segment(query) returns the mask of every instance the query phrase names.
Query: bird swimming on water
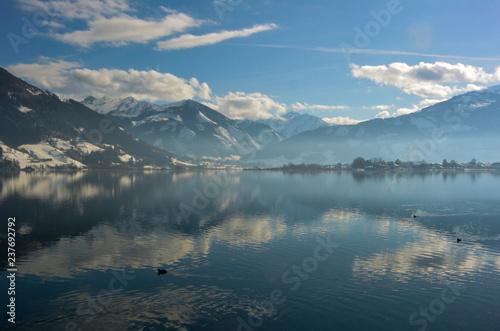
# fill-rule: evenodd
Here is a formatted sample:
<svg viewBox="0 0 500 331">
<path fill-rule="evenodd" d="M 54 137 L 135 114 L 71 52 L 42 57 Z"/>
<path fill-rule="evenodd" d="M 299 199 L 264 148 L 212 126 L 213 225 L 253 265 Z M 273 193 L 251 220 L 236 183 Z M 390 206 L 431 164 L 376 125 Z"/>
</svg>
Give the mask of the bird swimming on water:
<svg viewBox="0 0 500 331">
<path fill-rule="evenodd" d="M 413 215 L 414 218 L 419 217 L 417 215 Z"/>
<path fill-rule="evenodd" d="M 167 274 L 167 270 L 157 269 L 157 273 L 158 275 L 163 274 Z"/>
<path fill-rule="evenodd" d="M 459 238 L 457 238 L 457 243 L 458 243 L 463 240 Z"/>
</svg>

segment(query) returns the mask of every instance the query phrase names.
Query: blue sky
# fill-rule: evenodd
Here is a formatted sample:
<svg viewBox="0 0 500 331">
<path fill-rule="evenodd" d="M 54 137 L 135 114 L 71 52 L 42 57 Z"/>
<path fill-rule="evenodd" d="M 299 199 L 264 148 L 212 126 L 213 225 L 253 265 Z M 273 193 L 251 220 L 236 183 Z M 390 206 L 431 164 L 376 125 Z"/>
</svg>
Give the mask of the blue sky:
<svg viewBox="0 0 500 331">
<path fill-rule="evenodd" d="M 11 0 L 0 2 L 2 40 L 1 66 L 36 85 L 62 95 L 80 100 L 89 95 L 117 98 L 129 96 L 161 103 L 191 98 L 209 105 L 232 118 L 269 118 L 291 110 L 310 113 L 336 123 L 354 123 L 360 120 L 406 114 L 458 94 L 500 84 L 500 19 L 500 1 L 413 1 L 407 0 L 371 1 L 351 0 L 325 1 L 235 0 L 215 1 L 55 0 Z"/>
</svg>

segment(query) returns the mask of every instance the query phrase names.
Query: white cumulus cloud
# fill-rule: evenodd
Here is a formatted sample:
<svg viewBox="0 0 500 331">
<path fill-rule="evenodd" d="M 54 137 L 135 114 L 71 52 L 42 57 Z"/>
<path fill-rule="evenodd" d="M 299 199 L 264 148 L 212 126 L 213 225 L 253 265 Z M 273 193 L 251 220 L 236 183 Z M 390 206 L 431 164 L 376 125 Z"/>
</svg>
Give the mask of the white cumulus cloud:
<svg viewBox="0 0 500 331">
<path fill-rule="evenodd" d="M 228 94 L 222 97 L 215 97 L 216 104 L 206 104 L 209 106 L 217 110 L 226 116 L 233 119 L 267 119 L 275 117 L 285 113 L 286 113 L 286 105 L 282 103 L 277 102 L 267 95 L 259 93 L 253 93 L 247 94 L 243 92 L 229 92 Z"/>
<path fill-rule="evenodd" d="M 388 65 L 370 66 L 361 66 L 354 64 L 351 65 L 351 72 L 354 78 L 367 78 L 379 84 L 394 86 L 402 90 L 408 94 L 413 94 L 425 98 L 448 98 L 456 94 L 477 90 L 484 89 L 484 85 L 477 84 L 490 84 L 496 82 L 500 82 L 500 66 L 492 73 L 486 72 L 483 68 L 459 63 L 453 64 L 442 62 L 428 63 L 420 62 L 419 64 L 411 66 L 405 63 L 396 62 Z"/>
<path fill-rule="evenodd" d="M 118 47 L 133 43 L 144 43 L 182 33 L 191 28 L 199 27 L 212 21 L 196 19 L 186 14 L 162 6 L 158 7 L 160 11 L 165 12 L 166 16 L 158 19 L 138 17 L 136 8 L 142 6 L 140 2 L 128 0 L 15 0 L 24 11 L 40 13 L 44 24 L 52 28 L 46 35 L 62 42 L 83 47 L 89 47 L 96 44 Z M 278 25 L 270 23 L 257 25 L 246 29 L 230 31 L 225 30 L 196 36 L 191 34 L 186 34 L 170 39 L 157 42 L 157 50 L 175 50 L 215 44 L 229 39 L 247 37 L 260 32 L 276 29 Z M 59 29 L 70 26 L 64 23 L 75 20 L 84 22 L 86 28 L 65 32 L 55 33 L 55 29 Z"/>
<path fill-rule="evenodd" d="M 236 38 L 247 37 L 256 33 L 257 33 L 274 29 L 278 27 L 276 24 L 264 24 L 262 25 L 256 25 L 250 28 L 239 30 L 228 31 L 226 30 L 197 36 L 189 34 L 183 35 L 179 37 L 164 41 L 157 42 L 157 48 L 160 50 L 176 50 L 211 45 L 230 39 Z"/>
<path fill-rule="evenodd" d="M 199 90 L 198 94 L 200 98 L 206 100 L 210 100 L 212 92 L 210 88 L 207 83 L 204 82 L 200 84 L 198 80 L 197 79 L 193 77 L 190 81 L 190 85 L 195 88 Z"/>
<path fill-rule="evenodd" d="M 398 116 L 405 115 L 419 111 L 424 108 L 431 106 L 439 102 L 445 101 L 447 99 L 424 99 L 419 102 L 418 105 L 414 104 L 410 107 L 405 108 L 405 107 L 397 109 L 392 115 L 392 116 L 396 117 Z"/>
<path fill-rule="evenodd" d="M 387 111 L 383 111 L 376 114 L 375 118 L 382 118 L 382 119 L 390 117 L 392 115 Z"/>
<path fill-rule="evenodd" d="M 88 22 L 89 29 L 70 32 L 62 34 L 54 34 L 53 37 L 58 40 L 67 43 L 86 47 L 98 43 L 103 43 L 115 46 L 121 46 L 132 42 L 139 43 L 143 43 L 180 32 L 182 32 L 189 28 L 201 26 L 205 21 L 195 19 L 183 13 L 171 13 L 159 21 L 151 20 L 145 20 L 123 14 L 112 18 L 99 18 L 93 21 Z"/>
<path fill-rule="evenodd" d="M 393 114 L 394 117 L 410 114 L 418 111 L 422 109 L 422 108 L 417 105 L 413 104 L 412 107 L 406 107 L 398 108 Z"/>
<path fill-rule="evenodd" d="M 211 92 L 207 83 L 201 83 L 195 78 L 187 80 L 168 73 L 161 73 L 154 70 L 144 71 L 132 69 L 127 70 L 109 69 L 104 68 L 96 70 L 84 68 L 78 62 L 69 62 L 62 60 L 50 60 L 44 59 L 43 63 L 21 64 L 12 65 L 7 68 L 14 75 L 28 79 L 39 87 L 51 90 L 66 97 L 78 99 L 91 95 L 98 97 L 107 96 L 113 98 L 122 98 L 130 96 L 140 100 L 159 101 L 169 101 L 173 102 L 198 97 L 209 101 Z"/>
</svg>

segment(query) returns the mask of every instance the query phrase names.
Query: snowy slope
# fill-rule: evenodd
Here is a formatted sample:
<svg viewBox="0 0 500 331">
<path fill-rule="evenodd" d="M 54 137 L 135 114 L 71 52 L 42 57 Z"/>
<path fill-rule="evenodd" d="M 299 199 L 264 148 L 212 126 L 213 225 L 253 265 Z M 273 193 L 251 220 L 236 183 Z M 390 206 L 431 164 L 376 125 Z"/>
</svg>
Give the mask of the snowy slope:
<svg viewBox="0 0 500 331">
<path fill-rule="evenodd" d="M 84 164 L 74 159 L 69 157 L 65 154 L 66 146 L 70 142 L 59 140 L 59 144 L 60 148 L 53 147 L 47 142 L 43 142 L 36 144 L 28 144 L 19 146 L 17 149 L 11 148 L 0 141 L 0 146 L 3 149 L 5 158 L 11 161 L 17 160 L 21 168 L 29 167 L 38 168 L 45 168 L 45 169 L 64 166 L 70 166 L 80 168 L 87 168 Z"/>
<path fill-rule="evenodd" d="M 330 126 L 330 125 L 321 119 L 315 116 L 307 114 L 300 114 L 296 112 L 290 112 L 278 118 L 276 118 L 256 121 L 267 125 L 284 137 L 289 138 L 303 132 L 314 130 L 321 127 Z"/>
<path fill-rule="evenodd" d="M 110 117 L 137 137 L 155 146 L 177 154 L 190 156 L 199 158 L 204 157 L 230 157 L 250 154 L 261 149 L 268 141 L 259 138 L 270 135 L 267 131 L 271 131 L 271 136 L 276 133 L 267 126 L 261 125 L 259 133 L 254 126 L 251 133 L 245 130 L 245 125 L 239 126 L 239 122 L 232 120 L 208 107 L 192 100 L 186 100 L 174 103 L 162 105 L 151 104 L 144 101 L 137 101 L 132 98 L 127 98 L 119 100 L 113 100 L 106 98 L 96 99 L 88 96 L 82 103 L 100 113 Z M 261 131 L 267 130 L 265 135 Z"/>
<path fill-rule="evenodd" d="M 143 101 L 138 101 L 131 97 L 129 97 L 122 99 L 111 99 L 107 97 L 103 97 L 98 99 L 90 96 L 80 102 L 92 110 L 104 115 L 110 115 L 120 117 L 132 118 L 146 112 L 156 112 L 161 110 L 160 106 Z"/>
</svg>

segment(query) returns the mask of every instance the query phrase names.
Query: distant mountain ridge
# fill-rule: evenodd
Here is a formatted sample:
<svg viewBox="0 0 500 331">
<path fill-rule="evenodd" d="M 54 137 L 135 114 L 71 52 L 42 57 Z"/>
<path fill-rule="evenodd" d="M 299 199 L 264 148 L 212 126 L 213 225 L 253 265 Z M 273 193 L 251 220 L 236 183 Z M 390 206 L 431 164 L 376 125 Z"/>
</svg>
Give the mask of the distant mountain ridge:
<svg viewBox="0 0 500 331">
<path fill-rule="evenodd" d="M 303 132 L 314 130 L 321 127 L 326 127 L 331 125 L 320 118 L 309 114 L 302 114 L 292 111 L 294 112 L 289 112 L 283 115 L 279 118 L 272 119 L 258 120 L 256 122 L 262 123 L 267 125 L 280 134 L 287 139 Z"/>
<path fill-rule="evenodd" d="M 466 161 L 474 158 L 485 161 L 494 161 L 500 158 L 500 86 L 494 86 L 484 90 L 465 93 L 423 109 L 419 112 L 392 118 L 370 120 L 353 125 L 341 125 L 333 127 L 323 127 L 294 136 L 278 144 L 270 146 L 258 153 L 257 159 L 276 165 L 290 162 L 297 163 L 325 163 L 350 162 L 358 156 L 366 158 L 381 157 L 388 160 L 422 160 L 439 162 L 446 158 Z"/>
</svg>

